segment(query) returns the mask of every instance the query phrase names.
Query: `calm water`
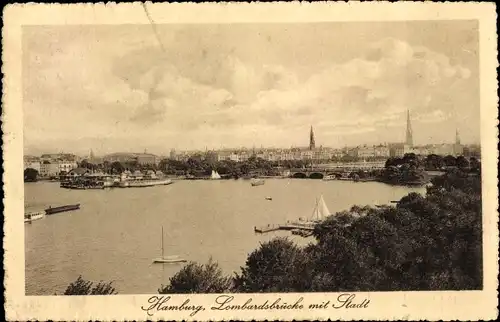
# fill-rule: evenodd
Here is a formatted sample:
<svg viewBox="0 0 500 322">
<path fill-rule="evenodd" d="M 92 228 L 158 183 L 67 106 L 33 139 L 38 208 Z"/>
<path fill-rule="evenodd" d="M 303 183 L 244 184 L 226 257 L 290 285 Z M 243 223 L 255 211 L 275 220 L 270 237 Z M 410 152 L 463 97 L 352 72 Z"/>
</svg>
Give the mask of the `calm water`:
<svg viewBox="0 0 500 322">
<path fill-rule="evenodd" d="M 25 207 L 30 210 L 81 202 L 81 210 L 53 215 L 25 226 L 26 268 L 26 294 L 31 295 L 51 295 L 64 292 L 65 287 L 80 275 L 89 280 L 113 281 L 119 293 L 153 293 L 181 268 L 183 264 L 152 264 L 152 259 L 161 255 L 161 226 L 165 232 L 165 255 L 179 255 L 187 259 L 203 263 L 211 257 L 218 262 L 226 273 L 237 271 L 244 265 L 248 253 L 257 248 L 260 242 L 266 241 L 277 235 L 289 236 L 301 244 L 308 242 L 302 238 L 285 232 L 262 235 L 255 235 L 252 227 L 267 224 L 277 224 L 311 215 L 316 198 L 322 193 L 331 212 L 345 210 L 355 204 L 368 205 L 387 203 L 400 198 L 411 191 L 424 193 L 424 188 L 396 187 L 374 182 L 362 183 L 336 181 L 275 179 L 266 181 L 264 186 L 251 187 L 249 181 L 178 181 L 171 185 L 134 189 L 82 190 L 59 189 L 59 183 L 45 182 L 25 184 Z M 271 195 L 272 201 L 264 200 Z"/>
</svg>

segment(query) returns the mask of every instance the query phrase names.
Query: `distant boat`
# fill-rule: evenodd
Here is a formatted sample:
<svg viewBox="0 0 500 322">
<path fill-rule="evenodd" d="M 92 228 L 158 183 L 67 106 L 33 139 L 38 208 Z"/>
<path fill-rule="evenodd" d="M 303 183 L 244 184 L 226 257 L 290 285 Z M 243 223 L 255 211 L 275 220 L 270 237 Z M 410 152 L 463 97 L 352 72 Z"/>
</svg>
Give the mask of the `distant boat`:
<svg viewBox="0 0 500 322">
<path fill-rule="evenodd" d="M 44 210 L 39 211 L 26 213 L 25 212 L 24 218 L 24 222 L 26 223 L 30 223 L 33 221 L 41 219 L 45 217 L 46 213 Z"/>
<path fill-rule="evenodd" d="M 52 207 L 50 205 L 49 208 L 45 209 L 46 216 L 47 215 L 51 215 L 56 213 L 65 212 L 73 210 L 76 210 L 80 208 L 80 204 L 76 204 L 72 205 L 68 205 L 56 207 Z"/>
<path fill-rule="evenodd" d="M 323 180 L 324 181 L 328 181 L 335 180 L 337 179 L 335 175 L 328 175 L 324 177 Z"/>
<path fill-rule="evenodd" d="M 121 181 L 119 185 L 119 187 L 123 188 L 144 187 L 149 187 L 161 185 L 169 185 L 173 183 L 174 182 L 170 179 L 138 179 L 140 180 L 128 179 L 130 180 Z"/>
<path fill-rule="evenodd" d="M 217 171 L 212 170 L 211 176 L 210 179 L 215 180 L 221 179 L 221 177 L 218 173 Z"/>
<path fill-rule="evenodd" d="M 272 197 L 267 197 L 264 199 L 272 201 L 273 200 Z"/>
<path fill-rule="evenodd" d="M 153 263 L 177 263 L 186 262 L 188 261 L 176 255 L 166 256 L 164 254 L 164 239 L 163 235 L 164 235 L 163 231 L 163 227 L 162 225 L 161 244 L 162 256 L 159 258 L 155 258 L 153 261 Z"/>
<path fill-rule="evenodd" d="M 251 179 L 251 185 L 253 186 L 257 186 L 264 185 L 265 181 L 262 179 Z"/>
</svg>

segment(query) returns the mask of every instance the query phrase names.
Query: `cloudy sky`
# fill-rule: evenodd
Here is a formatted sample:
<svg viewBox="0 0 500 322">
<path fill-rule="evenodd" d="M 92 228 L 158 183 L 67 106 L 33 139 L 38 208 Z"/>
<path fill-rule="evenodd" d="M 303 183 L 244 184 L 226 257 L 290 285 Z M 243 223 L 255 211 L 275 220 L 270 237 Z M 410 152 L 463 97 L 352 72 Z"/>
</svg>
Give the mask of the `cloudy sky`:
<svg viewBox="0 0 500 322">
<path fill-rule="evenodd" d="M 224 24 L 158 25 L 158 38 L 150 25 L 48 26 L 24 27 L 23 32 L 23 80 L 24 140 L 26 153 L 59 152 L 88 153 L 90 147 L 98 154 L 120 151 L 144 151 L 163 154 L 172 149 L 269 146 L 307 146 L 309 126 L 314 126 L 317 145 L 336 147 L 404 141 L 406 110 L 411 110 L 415 144 L 453 142 L 457 127 L 464 143 L 479 143 L 478 25 L 476 21 L 438 22 L 399 22 L 287 24 Z"/>
</svg>

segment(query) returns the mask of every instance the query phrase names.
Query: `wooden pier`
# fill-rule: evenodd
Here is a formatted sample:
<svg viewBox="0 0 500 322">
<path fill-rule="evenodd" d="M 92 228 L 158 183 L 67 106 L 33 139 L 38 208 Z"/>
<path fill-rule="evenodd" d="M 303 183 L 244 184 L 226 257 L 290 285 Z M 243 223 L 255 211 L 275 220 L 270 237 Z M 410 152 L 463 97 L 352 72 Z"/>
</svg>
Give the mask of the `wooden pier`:
<svg viewBox="0 0 500 322">
<path fill-rule="evenodd" d="M 280 230 L 280 226 L 278 225 L 266 225 L 268 226 L 254 227 L 254 231 L 257 233 L 266 233 L 274 231 L 276 231 Z"/>
<path fill-rule="evenodd" d="M 284 231 L 297 230 L 311 231 L 311 233 L 314 229 L 313 227 L 291 224 L 283 224 L 281 225 L 270 225 L 258 227 L 254 227 L 254 231 L 257 233 L 265 233 L 282 230 Z"/>
</svg>

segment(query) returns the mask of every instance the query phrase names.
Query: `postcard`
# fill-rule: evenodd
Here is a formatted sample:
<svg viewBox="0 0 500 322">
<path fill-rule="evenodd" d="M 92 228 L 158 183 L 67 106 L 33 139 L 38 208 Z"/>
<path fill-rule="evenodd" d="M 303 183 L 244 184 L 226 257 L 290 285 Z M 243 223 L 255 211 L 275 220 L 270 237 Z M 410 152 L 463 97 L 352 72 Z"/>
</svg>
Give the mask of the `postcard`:
<svg viewBox="0 0 500 322">
<path fill-rule="evenodd" d="M 150 320 L 194 321 L 260 320 L 490 320 L 498 318 L 498 162 L 497 38 L 495 4 L 489 3 L 402 2 L 230 3 L 11 4 L 4 9 L 2 36 L 3 89 L 2 114 L 3 149 L 5 309 L 7 320 Z"/>
</svg>

